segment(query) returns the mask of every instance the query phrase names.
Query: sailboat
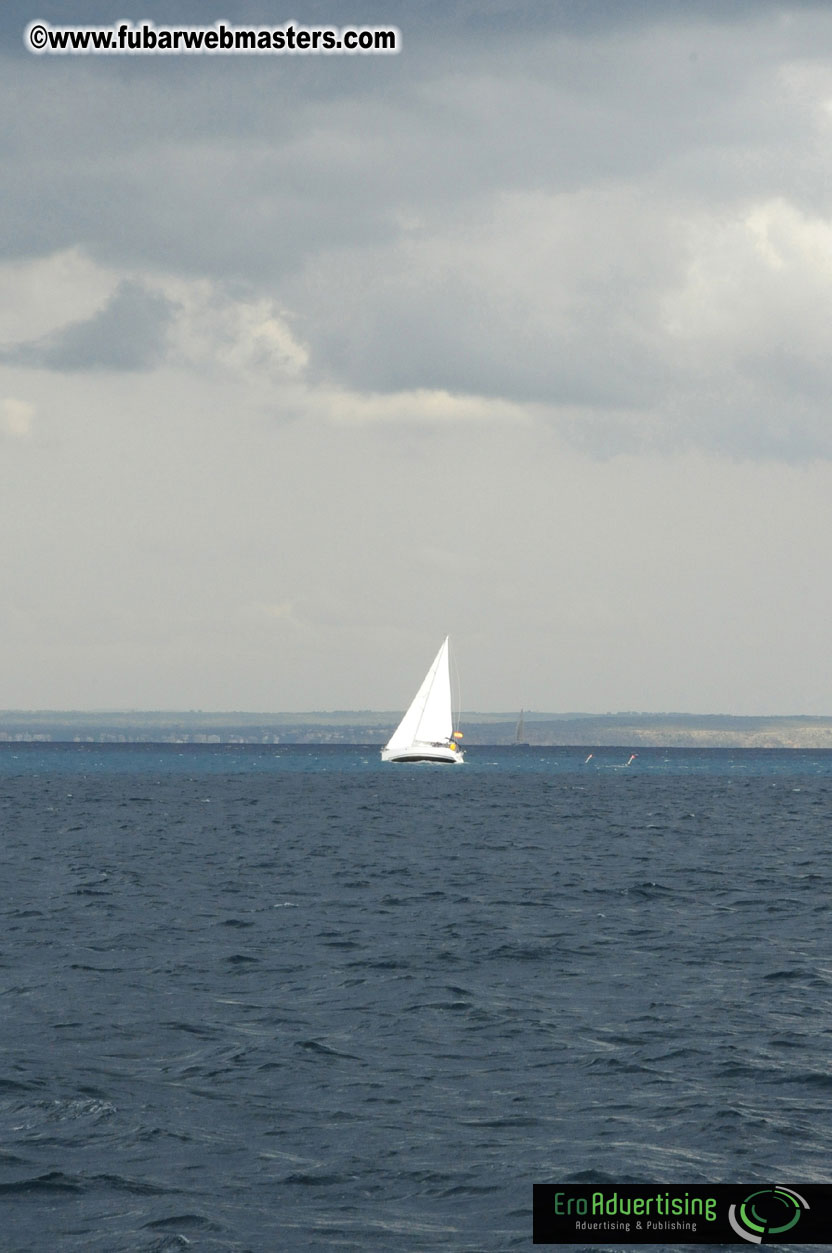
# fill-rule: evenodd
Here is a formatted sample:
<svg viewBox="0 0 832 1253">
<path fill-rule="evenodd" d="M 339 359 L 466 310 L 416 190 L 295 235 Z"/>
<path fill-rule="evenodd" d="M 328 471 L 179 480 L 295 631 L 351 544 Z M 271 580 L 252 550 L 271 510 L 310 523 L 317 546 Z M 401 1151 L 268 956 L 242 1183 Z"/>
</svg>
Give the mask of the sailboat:
<svg viewBox="0 0 832 1253">
<path fill-rule="evenodd" d="M 524 711 L 522 708 L 516 725 L 514 747 L 528 746 L 528 742 L 525 737 L 524 720 Z"/>
<path fill-rule="evenodd" d="M 449 641 L 446 637 L 409 708 L 381 753 L 383 762 L 430 762 L 448 764 L 462 764 L 464 755 L 457 742 L 462 733 L 453 731 L 449 658 Z"/>
</svg>

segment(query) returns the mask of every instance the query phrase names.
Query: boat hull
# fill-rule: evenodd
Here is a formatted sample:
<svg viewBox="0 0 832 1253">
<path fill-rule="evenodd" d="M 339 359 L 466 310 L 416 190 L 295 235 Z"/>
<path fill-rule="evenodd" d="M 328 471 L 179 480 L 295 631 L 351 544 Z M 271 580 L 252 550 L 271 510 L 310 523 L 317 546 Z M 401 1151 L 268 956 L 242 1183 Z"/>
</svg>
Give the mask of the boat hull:
<svg viewBox="0 0 832 1253">
<path fill-rule="evenodd" d="M 396 763 L 412 763 L 425 762 L 437 764 L 463 764 L 463 754 L 461 750 L 455 750 L 449 747 L 432 745 L 413 745 L 408 748 L 390 751 L 386 748 L 381 751 L 381 761 Z"/>
</svg>

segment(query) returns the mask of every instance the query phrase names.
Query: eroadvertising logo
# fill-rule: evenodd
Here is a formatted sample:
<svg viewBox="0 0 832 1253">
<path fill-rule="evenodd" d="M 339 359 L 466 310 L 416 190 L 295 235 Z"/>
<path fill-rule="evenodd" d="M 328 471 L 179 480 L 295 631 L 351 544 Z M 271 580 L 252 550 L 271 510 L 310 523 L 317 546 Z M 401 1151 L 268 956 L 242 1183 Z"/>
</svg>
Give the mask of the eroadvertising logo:
<svg viewBox="0 0 832 1253">
<path fill-rule="evenodd" d="M 832 1244 L 832 1184 L 808 1184 L 795 1186 L 750 1184 L 688 1185 L 641 1184 L 535 1184 L 534 1189 L 534 1243 L 539 1244 L 707 1244 Z"/>
<path fill-rule="evenodd" d="M 809 1203 L 804 1196 L 791 1189 L 780 1186 L 755 1191 L 739 1205 L 730 1205 L 728 1213 L 729 1222 L 736 1233 L 744 1240 L 760 1244 L 766 1236 L 779 1236 L 791 1231 L 798 1223 L 803 1212 L 810 1209 Z"/>
</svg>

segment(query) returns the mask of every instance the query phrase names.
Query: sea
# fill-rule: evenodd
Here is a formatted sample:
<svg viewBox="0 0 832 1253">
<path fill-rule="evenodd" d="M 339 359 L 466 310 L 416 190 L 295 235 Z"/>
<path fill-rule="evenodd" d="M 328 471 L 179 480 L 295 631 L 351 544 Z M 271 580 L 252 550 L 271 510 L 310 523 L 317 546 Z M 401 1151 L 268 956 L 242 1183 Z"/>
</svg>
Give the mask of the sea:
<svg viewBox="0 0 832 1253">
<path fill-rule="evenodd" d="M 531 1248 L 534 1183 L 821 1183 L 832 1170 L 832 751 L 638 749 L 589 748 L 469 747 L 465 767 L 383 765 L 374 746 L 5 744 L 0 751 L 0 1249 L 14 1253 L 290 1252 L 296 1250 L 498 1251 Z"/>
</svg>

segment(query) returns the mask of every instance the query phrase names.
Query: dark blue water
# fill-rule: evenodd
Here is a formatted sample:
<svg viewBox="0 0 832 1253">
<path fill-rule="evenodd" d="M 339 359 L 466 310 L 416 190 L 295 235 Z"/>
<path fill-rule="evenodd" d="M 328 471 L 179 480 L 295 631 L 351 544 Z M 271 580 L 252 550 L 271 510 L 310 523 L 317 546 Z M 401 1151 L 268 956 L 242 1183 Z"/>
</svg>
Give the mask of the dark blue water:
<svg viewBox="0 0 832 1253">
<path fill-rule="evenodd" d="M 505 1250 L 531 1247 L 532 1183 L 558 1181 L 827 1182 L 832 1158 L 832 753 L 642 751 L 629 768 L 624 751 L 564 749 L 470 749 L 465 768 L 382 766 L 374 749 L 9 745 L 0 748 L 2 950 L 0 961 L 0 1247 L 19 1253 L 68 1250 Z"/>
</svg>

